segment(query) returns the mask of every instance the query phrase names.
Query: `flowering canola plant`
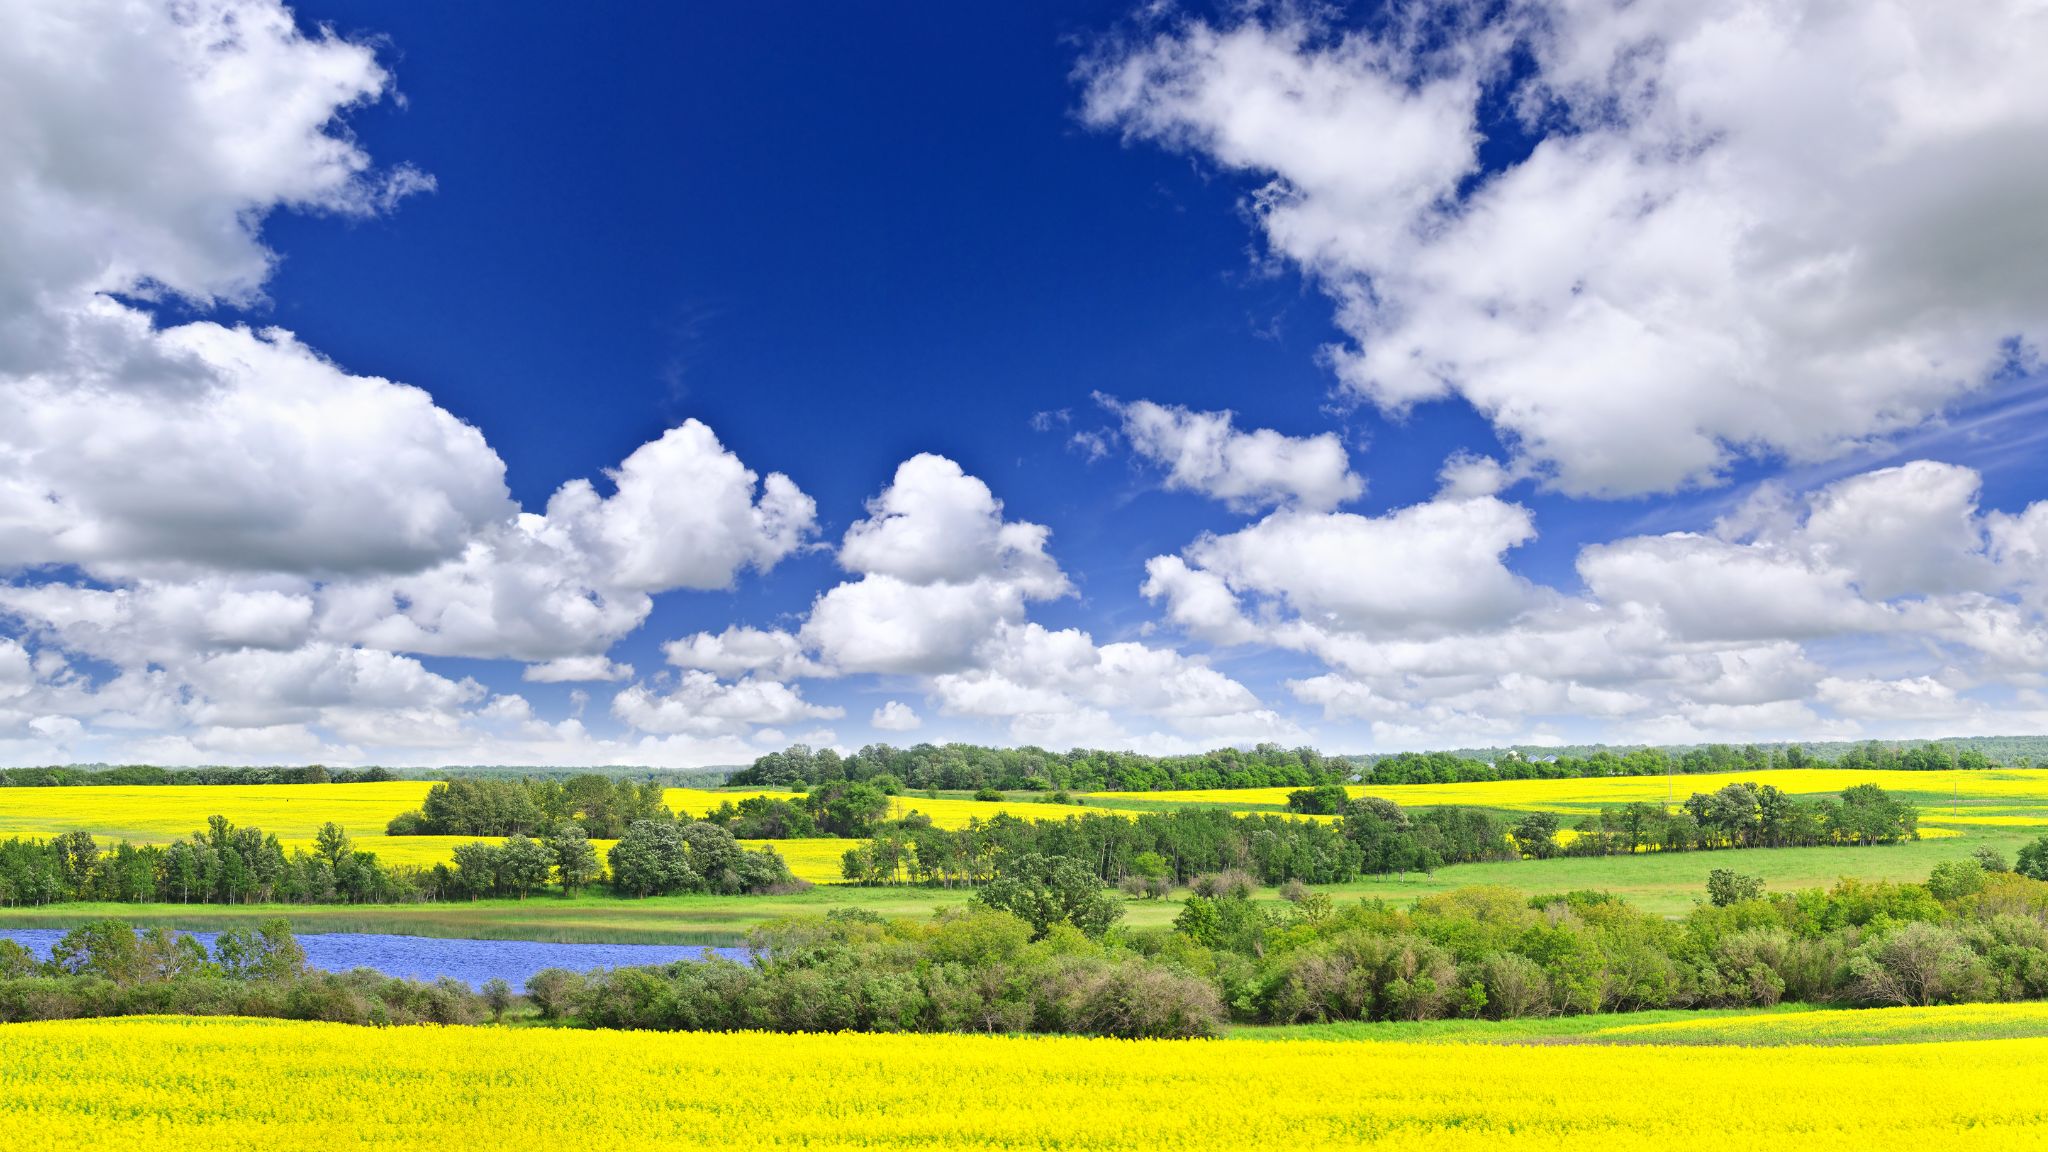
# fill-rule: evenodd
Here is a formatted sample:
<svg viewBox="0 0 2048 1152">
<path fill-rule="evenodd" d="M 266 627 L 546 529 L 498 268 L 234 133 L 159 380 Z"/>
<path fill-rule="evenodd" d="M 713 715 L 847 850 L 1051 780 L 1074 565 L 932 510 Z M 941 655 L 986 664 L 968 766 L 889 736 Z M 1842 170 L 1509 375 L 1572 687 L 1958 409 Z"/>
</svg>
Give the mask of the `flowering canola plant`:
<svg viewBox="0 0 2048 1152">
<path fill-rule="evenodd" d="M 1304 1041 L 1172 1041 L 884 1035 L 646 1034 L 535 1029 L 405 1027 L 382 1029 L 276 1021 L 142 1018 L 0 1026 L 0 1152 L 178 1147 L 217 1150 L 462 1148 L 611 1150 L 661 1148 L 1204 1150 L 1243 1148 L 1461 1150 L 1697 1147 L 1843 1149 L 1883 1147 L 2008 1148 L 2037 1144 L 2048 1117 L 2048 1040 L 1825 1048 L 1490 1046 Z"/>
</svg>

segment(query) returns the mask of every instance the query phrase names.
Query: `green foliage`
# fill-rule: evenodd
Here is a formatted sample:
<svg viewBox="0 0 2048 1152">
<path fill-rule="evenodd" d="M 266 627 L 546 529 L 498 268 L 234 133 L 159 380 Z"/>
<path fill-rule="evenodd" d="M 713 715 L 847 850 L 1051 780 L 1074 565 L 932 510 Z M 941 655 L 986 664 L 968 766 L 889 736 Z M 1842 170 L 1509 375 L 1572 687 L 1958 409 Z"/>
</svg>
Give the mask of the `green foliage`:
<svg viewBox="0 0 2048 1152">
<path fill-rule="evenodd" d="M 1033 854 L 1022 855 L 1007 864 L 1005 870 L 978 891 L 974 900 L 981 906 L 1008 912 L 1031 926 L 1034 940 L 1046 938 L 1056 924 L 1068 924 L 1090 937 L 1099 937 L 1124 914 L 1121 900 L 1104 888 L 1099 877 L 1077 861 L 1066 857 Z"/>
<path fill-rule="evenodd" d="M 1558 853 L 1557 836 L 1559 825 L 1558 817 L 1554 813 L 1538 811 L 1525 814 L 1509 829 L 1509 835 L 1514 841 L 1519 852 L 1524 856 L 1536 859 L 1548 859 Z"/>
<path fill-rule="evenodd" d="M 577 823 L 591 839 L 617 839 L 633 820 L 673 818 L 663 803 L 660 784 L 585 773 L 567 779 L 458 777 L 432 786 L 419 810 L 398 815 L 387 826 L 386 835 L 504 836 L 530 835 L 567 823 Z"/>
<path fill-rule="evenodd" d="M 618 969 L 579 976 L 543 972 L 528 984 L 528 994 L 544 1017 L 602 1027 L 695 1030 L 1044 1032 L 1131 1037 L 1190 1037 L 1216 1034 L 1223 1012 L 1211 983 L 1181 967 L 1088 939 L 1066 925 L 1035 939 L 1029 926 L 1007 912 L 982 908 L 955 910 L 923 923 L 852 915 L 801 918 L 764 925 L 749 936 L 757 961 L 750 965 L 719 959 L 648 969 Z"/>
<path fill-rule="evenodd" d="M 635 896 L 663 895 L 684 892 L 764 892 L 793 887 L 796 882 L 781 857 L 770 849 L 743 851 L 728 831 L 714 824 L 700 821 L 684 824 L 660 820 L 639 820 L 630 825 L 608 854 L 613 886 L 621 894 Z"/>
<path fill-rule="evenodd" d="M 2030 842 L 2018 851 L 2014 868 L 2018 874 L 2037 880 L 2048 880 L 2048 835 L 2044 835 Z"/>
<path fill-rule="evenodd" d="M 1290 792 L 1287 798 L 1288 810 L 1299 813 L 1317 815 L 1341 815 L 1350 808 L 1350 798 L 1344 785 L 1332 783 Z"/>
<path fill-rule="evenodd" d="M 194 939 L 157 928 L 138 935 L 121 921 L 96 922 L 67 933 L 54 948 L 51 962 L 40 964 L 12 942 L 0 942 L 0 1022 L 141 1014 L 234 1015 L 369 1024 L 421 1023 L 472 1024 L 481 1021 L 486 1003 L 457 981 L 444 980 L 429 984 L 386 978 L 366 970 L 337 974 L 305 970 L 303 953 L 284 921 L 275 919 L 256 929 L 243 928 L 220 934 L 210 958 Z"/>
<path fill-rule="evenodd" d="M 1305 748 L 1287 749 L 1266 743 L 1247 750 L 1225 748 L 1190 756 L 1154 757 L 1125 752 L 1079 749 L 1061 753 L 1034 747 L 996 748 L 962 744 L 921 744 L 905 749 L 874 743 L 849 756 L 800 744 L 764 756 L 729 778 L 733 785 L 757 787 L 891 780 L 910 790 L 1063 791 L 1078 792 L 1301 786 L 1346 782 L 1354 774 L 1349 762 Z"/>
<path fill-rule="evenodd" d="M 602 870 L 595 850 L 581 826 L 571 822 L 562 822 L 551 829 L 542 842 L 558 879 L 565 893 L 572 893 L 596 881 Z"/>
<path fill-rule="evenodd" d="M 1975 860 L 1945 861 L 1934 866 L 1927 882 L 1928 891 L 1935 899 L 1948 903 L 1982 892 L 1986 881 L 1986 870 Z"/>
<path fill-rule="evenodd" d="M 1762 877 L 1742 874 L 1726 868 L 1711 869 L 1706 883 L 1710 903 L 1716 907 L 1725 907 L 1745 901 L 1761 899 L 1764 894 L 1765 883 Z"/>
</svg>

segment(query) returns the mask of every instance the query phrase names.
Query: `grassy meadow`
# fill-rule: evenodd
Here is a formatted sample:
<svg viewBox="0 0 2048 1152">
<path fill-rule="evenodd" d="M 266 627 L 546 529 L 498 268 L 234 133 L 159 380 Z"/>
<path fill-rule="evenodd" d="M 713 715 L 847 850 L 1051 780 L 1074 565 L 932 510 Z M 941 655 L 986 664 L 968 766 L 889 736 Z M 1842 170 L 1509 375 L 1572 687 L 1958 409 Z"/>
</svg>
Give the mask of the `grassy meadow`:
<svg viewBox="0 0 2048 1152">
<path fill-rule="evenodd" d="M 675 1149 L 750 1147 L 1133 1150 L 1230 1148 L 1474 1150 L 1681 1147 L 1710 1135 L 1733 1146 L 1863 1150 L 1873 1147 L 2012 1148 L 2035 1143 L 2048 1116 L 2048 1039 L 2005 1039 L 1950 1043 L 1729 1046 L 1673 1026 L 1674 1044 L 1515 1043 L 1475 1052 L 1473 1043 L 1357 1042 L 1308 1038 L 1151 1041 L 981 1036 L 719 1033 L 657 1034 L 530 1028 L 360 1027 L 279 1020 L 139 1018 L 0 1025 L 0 1150 L 133 1148 L 147 1144 L 232 1150 L 330 1146 L 340 1132 L 352 1148 L 466 1147 L 487 1130 L 494 1148 Z M 1836 1028 L 1809 1013 L 1763 1017 L 1764 1028 Z M 1933 1014 L 2036 1015 L 2034 1005 L 1932 1010 Z M 1919 1038 L 1931 1025 L 1912 1019 L 1885 1038 Z"/>
</svg>

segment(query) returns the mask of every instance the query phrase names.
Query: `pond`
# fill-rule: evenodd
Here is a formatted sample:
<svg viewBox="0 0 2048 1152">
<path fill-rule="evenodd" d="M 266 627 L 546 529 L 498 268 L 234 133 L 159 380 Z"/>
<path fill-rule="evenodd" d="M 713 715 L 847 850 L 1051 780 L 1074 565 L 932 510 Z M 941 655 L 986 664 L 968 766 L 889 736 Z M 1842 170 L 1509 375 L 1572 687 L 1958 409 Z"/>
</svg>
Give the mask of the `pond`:
<svg viewBox="0 0 2048 1152">
<path fill-rule="evenodd" d="M 436 938 L 377 934 L 337 933 L 298 935 L 310 967 L 334 971 L 369 968 L 389 976 L 429 980 L 448 976 L 476 988 L 496 976 L 520 990 L 531 975 L 550 967 L 584 971 L 601 968 L 666 964 L 680 960 L 697 960 L 708 954 L 744 961 L 750 953 L 744 948 L 712 948 L 688 945 L 592 944 Z M 64 931 L 54 929 L 0 929 L 0 938 L 17 941 L 45 960 Z M 216 934 L 208 932 L 187 933 L 211 950 Z"/>
</svg>

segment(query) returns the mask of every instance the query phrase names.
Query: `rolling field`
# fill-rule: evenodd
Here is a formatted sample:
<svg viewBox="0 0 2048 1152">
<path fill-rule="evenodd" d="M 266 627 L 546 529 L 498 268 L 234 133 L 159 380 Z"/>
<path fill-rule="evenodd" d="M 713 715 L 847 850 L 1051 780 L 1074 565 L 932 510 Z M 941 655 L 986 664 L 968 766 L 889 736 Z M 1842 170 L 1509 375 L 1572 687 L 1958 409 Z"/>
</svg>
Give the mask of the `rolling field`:
<svg viewBox="0 0 2048 1152">
<path fill-rule="evenodd" d="M 1714 791 L 1734 782 L 1768 783 L 1789 794 L 1804 796 L 1835 794 L 1857 784 L 1875 784 L 1887 790 L 1907 794 L 1923 805 L 1923 822 L 1940 822 L 1935 807 L 1967 815 L 2002 815 L 2030 818 L 2048 826 L 2048 768 L 1986 771 L 1873 771 L 1828 768 L 1642 777 L 1609 777 L 1444 784 L 1350 786 L 1351 796 L 1374 796 L 1408 807 L 1459 805 L 1514 811 L 1550 811 L 1565 815 L 1584 815 L 1609 806 L 1637 802 L 1677 804 L 1693 793 Z M 1119 792 L 1091 794 L 1090 801 L 1145 801 L 1151 804 L 1194 803 L 1211 805 L 1284 807 L 1292 787 L 1174 792 Z"/>
<path fill-rule="evenodd" d="M 1707 1140 L 1758 1149 L 2007 1148 L 2035 1144 L 2048 1117 L 2048 1040 L 1823 1047 L 1514 1045 L 1474 1052 L 1471 1045 L 1287 1040 L 1158 1041 L 899 1035 L 643 1034 L 533 1029 L 383 1027 L 247 1020 L 138 1018 L 0 1026 L 0 1151 L 160 1146 L 220 1149 L 468 1147 L 485 1131 L 496 1149 L 942 1148 L 1120 1150 L 1245 1148 L 1471 1150 L 1690 1147 Z"/>
<path fill-rule="evenodd" d="M 1677 798 L 1739 780 L 1766 782 L 1799 795 L 1826 794 L 1856 783 L 1873 782 L 1911 798 L 1922 807 L 1922 841 L 1875 848 L 1826 847 L 1453 865 L 1433 873 L 1365 880 L 1329 889 L 1338 898 L 1381 898 L 1398 901 L 1473 884 L 1500 884 L 1536 894 L 1604 888 L 1660 914 L 1682 914 L 1701 895 L 1708 871 L 1725 866 L 1763 877 L 1771 891 L 1828 886 L 1846 875 L 1868 880 L 1918 881 L 1938 862 L 1967 858 L 1979 846 L 1991 846 L 2011 858 L 2026 842 L 2048 831 L 2048 770 L 1916 773 L 1822 769 L 1734 774 L 1352 788 L 1412 806 L 1457 803 L 1510 812 L 1547 808 L 1570 820 L 1606 804 L 1662 800 L 1667 786 Z M 432 865 L 471 837 L 384 837 L 380 831 L 391 816 L 417 806 L 430 785 L 424 781 L 341 785 L 181 786 L 0 789 L 0 835 L 44 836 L 82 828 L 105 840 L 165 843 L 198 830 L 214 812 L 278 835 L 289 846 L 307 846 L 319 824 L 333 819 L 387 863 Z M 538 899 L 428 908 L 284 910 L 302 930 L 361 930 L 566 940 L 731 943 L 746 927 L 782 913 L 777 900 L 754 897 L 693 897 L 658 909 L 630 910 L 643 901 Z M 946 828 L 1000 811 L 1039 820 L 1200 804 L 1247 812 L 1282 803 L 1289 788 L 1235 791 L 1091 794 L 1085 806 L 908 795 L 893 799 L 891 812 L 924 811 Z M 799 877 L 822 885 L 839 881 L 841 855 L 860 842 L 827 838 L 770 842 Z M 842 905 L 925 911 L 965 898 L 958 893 L 924 890 L 893 897 L 841 887 L 810 909 Z M 241 917 L 242 909 L 107 908 L 121 915 L 198 926 Z M 0 925 L 53 927 L 82 923 L 81 905 L 63 911 L 0 909 Z M 698 815 L 724 800 L 763 792 L 670 789 L 664 798 L 681 812 Z M 1131 901 L 1127 923 L 1170 923 L 1180 901 Z"/>
</svg>

